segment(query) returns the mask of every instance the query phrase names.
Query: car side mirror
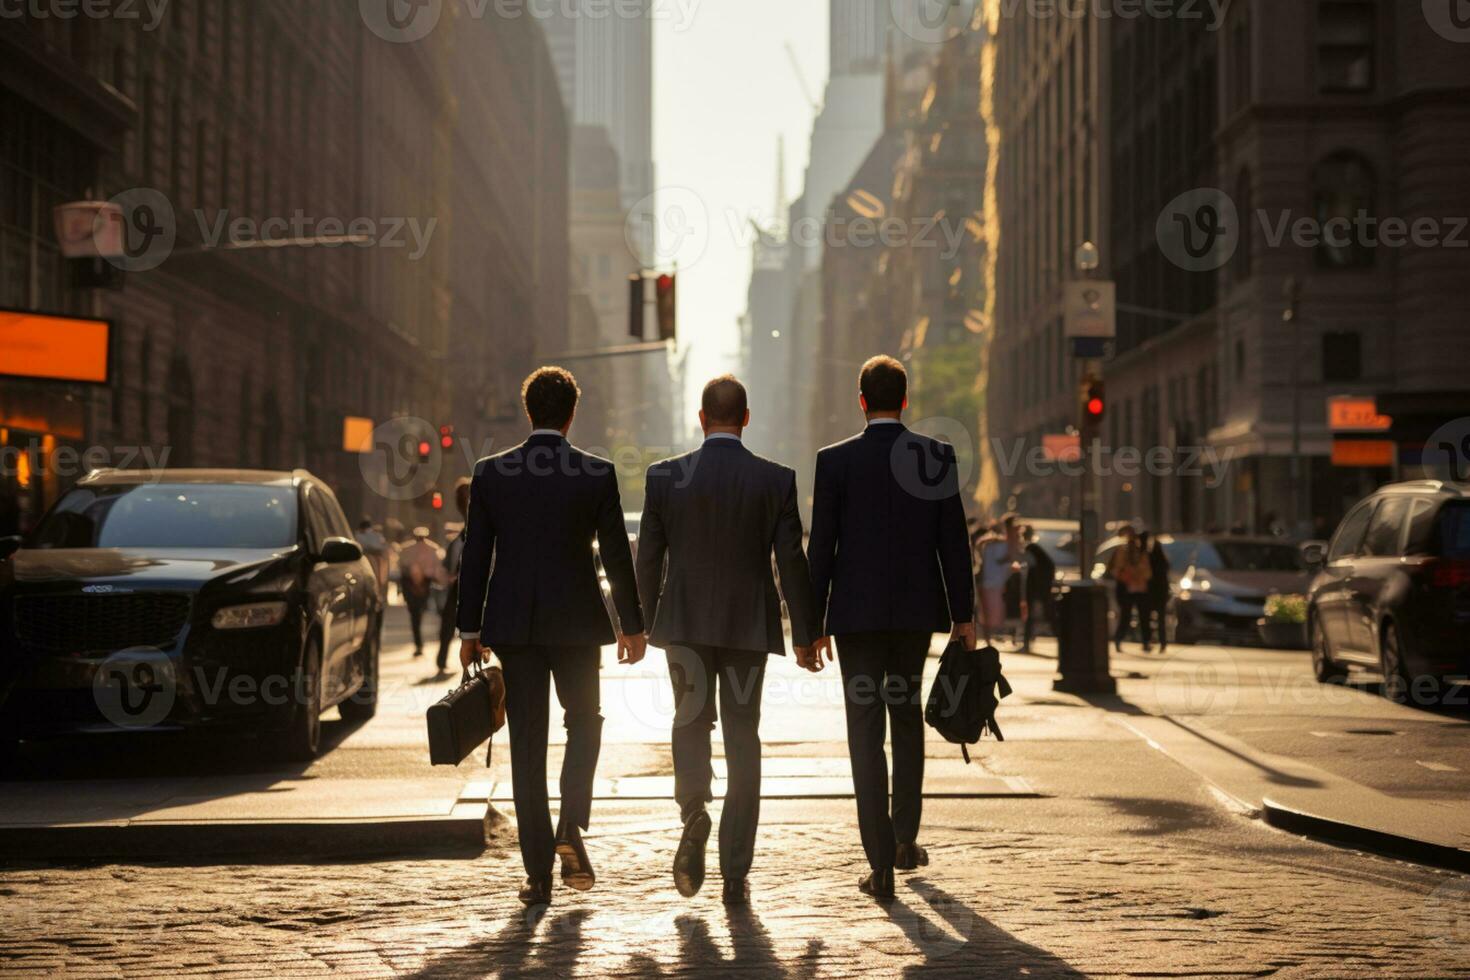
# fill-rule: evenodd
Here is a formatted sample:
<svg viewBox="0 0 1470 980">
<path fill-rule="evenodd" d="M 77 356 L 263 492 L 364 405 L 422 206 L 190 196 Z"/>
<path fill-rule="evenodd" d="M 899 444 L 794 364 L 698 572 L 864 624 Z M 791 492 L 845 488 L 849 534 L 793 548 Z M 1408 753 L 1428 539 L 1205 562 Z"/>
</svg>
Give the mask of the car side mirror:
<svg viewBox="0 0 1470 980">
<path fill-rule="evenodd" d="M 1302 557 L 1309 569 L 1319 569 L 1325 564 L 1326 556 L 1326 549 L 1322 544 L 1313 542 L 1302 546 L 1301 551 Z"/>
<path fill-rule="evenodd" d="M 341 564 L 359 561 L 363 556 L 362 548 L 358 543 L 350 539 L 342 537 L 331 537 L 323 541 L 319 561 L 329 564 Z"/>
<path fill-rule="evenodd" d="M 22 547 L 23 540 L 22 536 L 8 536 L 4 537 L 0 537 L 0 560 L 7 559 Z"/>
</svg>

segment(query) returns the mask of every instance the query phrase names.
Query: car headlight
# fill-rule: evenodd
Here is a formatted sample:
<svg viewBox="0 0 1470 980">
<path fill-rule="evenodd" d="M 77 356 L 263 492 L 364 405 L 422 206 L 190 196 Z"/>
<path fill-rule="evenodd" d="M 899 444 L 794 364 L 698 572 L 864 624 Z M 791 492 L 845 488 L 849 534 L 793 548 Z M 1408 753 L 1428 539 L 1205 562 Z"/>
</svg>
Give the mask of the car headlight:
<svg viewBox="0 0 1470 980">
<path fill-rule="evenodd" d="M 268 627 L 278 625 L 284 620 L 287 609 L 287 602 L 278 600 L 229 606 L 219 609 L 212 618 L 212 624 L 215 629 L 226 630 Z"/>
</svg>

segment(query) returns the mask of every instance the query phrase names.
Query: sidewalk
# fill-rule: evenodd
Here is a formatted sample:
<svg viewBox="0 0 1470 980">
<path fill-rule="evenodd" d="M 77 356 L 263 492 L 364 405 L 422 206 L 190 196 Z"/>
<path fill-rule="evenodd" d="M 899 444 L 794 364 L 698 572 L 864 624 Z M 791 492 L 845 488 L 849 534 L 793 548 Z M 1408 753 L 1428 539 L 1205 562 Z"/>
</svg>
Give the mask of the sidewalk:
<svg viewBox="0 0 1470 980">
<path fill-rule="evenodd" d="M 297 858 L 387 855 L 446 850 L 476 854 L 485 845 L 487 801 L 508 812 L 511 802 L 507 733 L 498 734 L 489 771 L 481 749 L 454 769 L 429 766 L 424 716 L 427 708 L 458 683 L 458 669 L 436 675 L 432 649 L 423 658 L 412 658 L 405 612 L 395 606 L 385 627 L 379 711 L 361 727 L 325 719 L 323 756 L 308 767 L 281 766 L 256 758 L 249 742 L 216 750 L 159 739 L 112 743 L 100 754 L 82 742 L 39 747 L 32 779 L 0 783 L 0 857 L 223 857 L 287 851 Z M 767 799 L 838 800 L 852 798 L 840 677 L 834 667 L 817 677 L 797 668 L 790 658 L 772 659 L 764 699 L 766 754 L 763 794 Z M 607 720 L 595 797 L 606 802 L 671 801 L 672 772 L 668 746 L 673 704 L 663 654 L 657 651 L 635 668 L 620 666 L 611 647 L 604 651 L 603 712 Z M 925 793 L 933 798 L 1028 797 L 1037 794 L 1021 775 L 1001 776 L 962 762 L 957 749 L 932 739 Z M 558 800 L 557 770 L 566 733 L 553 724 L 549 794 Z M 724 762 L 717 728 L 715 796 L 724 794 Z"/>
</svg>

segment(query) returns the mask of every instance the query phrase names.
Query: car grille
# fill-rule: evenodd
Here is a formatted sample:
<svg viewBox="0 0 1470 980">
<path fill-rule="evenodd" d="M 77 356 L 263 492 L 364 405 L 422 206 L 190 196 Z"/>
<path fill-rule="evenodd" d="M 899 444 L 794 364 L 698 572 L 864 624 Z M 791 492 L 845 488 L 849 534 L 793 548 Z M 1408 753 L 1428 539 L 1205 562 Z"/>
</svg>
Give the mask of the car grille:
<svg viewBox="0 0 1470 980">
<path fill-rule="evenodd" d="M 39 651 L 53 653 L 75 653 L 118 650 L 133 647 L 171 647 L 188 620 L 192 596 L 185 594 L 126 594 L 104 595 L 21 596 L 15 600 L 15 633 L 22 644 Z"/>
</svg>

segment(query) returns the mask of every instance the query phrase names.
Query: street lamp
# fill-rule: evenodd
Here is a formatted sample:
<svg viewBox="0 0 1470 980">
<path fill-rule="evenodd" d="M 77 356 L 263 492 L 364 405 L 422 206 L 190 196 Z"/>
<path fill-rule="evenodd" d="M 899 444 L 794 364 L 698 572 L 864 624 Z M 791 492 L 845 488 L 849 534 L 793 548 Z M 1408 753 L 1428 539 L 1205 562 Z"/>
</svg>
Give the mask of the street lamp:
<svg viewBox="0 0 1470 980">
<path fill-rule="evenodd" d="M 1302 524 L 1302 503 L 1303 499 L 1301 455 L 1302 451 L 1301 352 L 1302 332 L 1299 313 L 1300 295 L 1300 282 L 1295 274 L 1287 277 L 1283 286 L 1283 294 L 1287 304 L 1281 319 L 1287 328 L 1293 330 L 1293 355 L 1291 359 L 1292 418 L 1291 433 L 1291 454 L 1290 465 L 1291 533 L 1295 536 Z"/>
</svg>

